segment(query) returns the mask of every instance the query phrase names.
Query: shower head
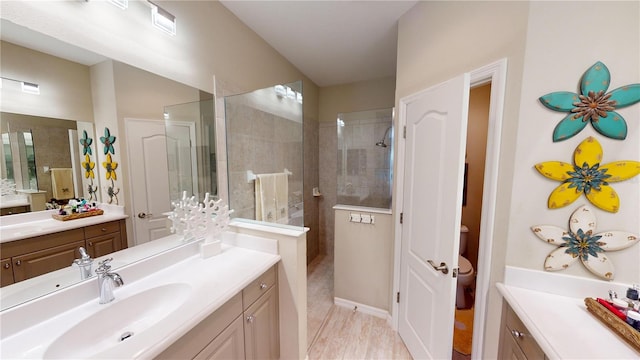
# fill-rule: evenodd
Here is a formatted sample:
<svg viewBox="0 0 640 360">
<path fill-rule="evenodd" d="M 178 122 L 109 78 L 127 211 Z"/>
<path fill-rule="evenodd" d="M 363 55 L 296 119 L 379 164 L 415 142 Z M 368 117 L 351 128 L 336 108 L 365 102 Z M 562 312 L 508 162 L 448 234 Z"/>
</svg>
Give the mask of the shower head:
<svg viewBox="0 0 640 360">
<path fill-rule="evenodd" d="M 388 146 L 385 142 L 385 140 L 388 134 L 392 127 L 393 126 L 389 126 L 386 130 L 384 134 L 382 139 L 375 144 L 377 146 L 385 148 Z"/>
</svg>

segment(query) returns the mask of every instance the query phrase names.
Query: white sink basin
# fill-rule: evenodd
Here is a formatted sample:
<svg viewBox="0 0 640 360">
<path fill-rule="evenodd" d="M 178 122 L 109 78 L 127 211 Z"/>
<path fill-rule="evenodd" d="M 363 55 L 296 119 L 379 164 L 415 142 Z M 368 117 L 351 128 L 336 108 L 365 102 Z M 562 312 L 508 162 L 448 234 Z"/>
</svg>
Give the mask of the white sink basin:
<svg viewBox="0 0 640 360">
<path fill-rule="evenodd" d="M 91 358 L 104 351 L 113 348 L 126 341 L 135 341 L 136 335 L 145 331 L 180 307 L 189 297 L 192 289 L 190 285 L 182 283 L 170 283 L 145 290 L 122 299 L 118 299 L 116 294 L 116 300 L 112 303 L 104 305 L 103 309 L 80 322 L 57 338 L 48 348 L 44 354 L 44 358 L 62 358 L 66 359 Z"/>
</svg>

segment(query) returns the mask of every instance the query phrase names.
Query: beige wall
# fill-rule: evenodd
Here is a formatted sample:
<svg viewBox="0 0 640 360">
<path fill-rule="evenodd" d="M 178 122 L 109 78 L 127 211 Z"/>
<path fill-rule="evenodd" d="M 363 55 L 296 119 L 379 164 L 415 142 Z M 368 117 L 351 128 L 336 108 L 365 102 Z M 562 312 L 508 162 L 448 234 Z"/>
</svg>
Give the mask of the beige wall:
<svg viewBox="0 0 640 360">
<path fill-rule="evenodd" d="M 636 159 L 640 157 L 639 135 L 637 126 L 640 113 L 637 105 L 620 110 L 629 125 L 629 134 L 624 142 L 605 139 L 588 127 L 573 139 L 560 143 L 552 143 L 551 134 L 555 126 L 564 116 L 544 108 L 538 101 L 538 97 L 553 91 L 577 91 L 580 77 L 589 66 L 599 60 L 608 66 L 612 74 L 611 89 L 639 81 L 640 45 L 639 4 L 635 2 L 426 2 L 418 4 L 401 18 L 399 29 L 397 99 L 504 57 L 508 59 L 507 83 L 499 171 L 499 188 L 494 229 L 491 276 L 485 331 L 484 354 L 475 355 L 484 358 L 497 358 L 501 299 L 494 287 L 495 282 L 502 280 L 505 264 L 542 271 L 543 260 L 552 249 L 533 235 L 529 227 L 536 224 L 566 225 L 569 215 L 578 206 L 587 202 L 581 198 L 572 206 L 558 210 L 546 209 L 546 199 L 556 184 L 537 174 L 533 168 L 534 163 L 549 160 L 570 161 L 576 145 L 587 136 L 596 136 L 605 149 L 605 161 L 626 158 Z M 639 201 L 623 201 L 640 198 L 637 180 L 614 184 L 624 203 L 617 215 L 597 211 L 599 229 L 618 228 L 638 233 Z M 639 246 L 611 254 L 622 281 L 640 281 Z M 584 26 L 583 20 L 594 15 L 602 19 L 616 19 L 601 26 L 589 37 L 575 37 L 576 30 Z M 592 277 L 579 263 L 564 272 L 579 276 Z M 606 50 L 592 44 L 606 44 Z"/>
<path fill-rule="evenodd" d="M 393 243 L 392 228 L 393 216 L 389 214 L 372 213 L 364 211 L 335 210 L 335 232 L 336 236 L 334 266 L 334 297 L 348 301 L 369 306 L 383 312 L 391 312 L 390 300 L 392 271 L 392 253 Z M 349 221 L 350 213 L 370 215 L 375 216 L 375 224 L 354 223 Z"/>
<path fill-rule="evenodd" d="M 337 202 L 337 139 L 336 120 L 339 113 L 387 108 L 394 107 L 395 77 L 387 77 L 373 80 L 320 88 L 319 97 L 319 156 L 319 182 L 320 190 L 323 195 L 319 200 L 319 254 L 333 254 L 334 232 L 334 212 L 333 207 Z"/>
<path fill-rule="evenodd" d="M 399 21 L 398 58 L 396 92 L 396 100 L 420 90 L 444 81 L 461 73 L 473 70 L 502 58 L 508 58 L 507 83 L 500 159 L 499 188 L 494 229 L 491 277 L 493 283 L 502 280 L 505 262 L 505 251 L 510 213 L 510 192 L 514 168 L 514 156 L 518 123 L 520 95 L 529 7 L 527 2 L 443 2 L 420 2 L 406 13 Z M 486 297 L 488 304 L 484 354 L 475 356 L 483 358 L 496 358 L 500 323 L 501 298 L 492 285 L 488 294 L 477 294 Z"/>
<path fill-rule="evenodd" d="M 0 60 L 3 77 L 40 84 L 40 95 L 24 94 L 20 88 L 20 84 L 12 81 L 2 80 L 2 87 L 0 91 L 0 111 L 21 114 L 71 120 L 93 122 L 93 112 L 91 100 L 89 67 L 52 56 L 3 41 L 0 44 Z"/>
<path fill-rule="evenodd" d="M 564 2 L 543 4 L 536 2 L 531 3 L 524 72 L 522 80 L 522 95 L 519 113 L 514 178 L 511 194 L 511 206 L 506 264 L 536 270 L 542 270 L 545 258 L 555 248 L 537 238 L 529 228 L 535 225 L 551 225 L 567 228 L 570 215 L 581 205 L 586 205 L 595 211 L 597 223 L 596 231 L 619 230 L 640 234 L 640 180 L 638 176 L 626 181 L 610 183 L 620 198 L 620 209 L 616 214 L 597 209 L 583 195 L 570 205 L 563 208 L 551 210 L 547 208 L 548 195 L 560 184 L 540 175 L 533 167 L 536 163 L 553 160 L 573 163 L 573 154 L 579 143 L 590 136 L 595 137 L 603 149 L 602 165 L 619 160 L 640 160 L 640 103 L 616 110 L 626 121 L 628 128 L 627 138 L 623 141 L 606 138 L 588 125 L 579 134 L 565 141 L 552 143 L 551 136 L 555 127 L 566 114 L 549 110 L 540 104 L 538 97 L 554 91 L 579 91 L 579 81 L 585 71 L 597 61 L 601 61 L 608 67 L 611 77 L 609 91 L 628 84 L 640 83 L 640 2 L 592 2 L 584 3 Z M 635 245 L 629 249 L 605 253 L 616 268 L 615 281 L 627 284 L 640 282 L 640 245 Z M 583 25 L 582 19 L 597 13 L 599 18 L 616 20 L 608 22 L 587 38 L 575 38 L 575 29 Z M 578 262 L 559 273 L 591 278 L 597 278 Z M 605 51 L 590 44 L 607 44 Z"/>
</svg>

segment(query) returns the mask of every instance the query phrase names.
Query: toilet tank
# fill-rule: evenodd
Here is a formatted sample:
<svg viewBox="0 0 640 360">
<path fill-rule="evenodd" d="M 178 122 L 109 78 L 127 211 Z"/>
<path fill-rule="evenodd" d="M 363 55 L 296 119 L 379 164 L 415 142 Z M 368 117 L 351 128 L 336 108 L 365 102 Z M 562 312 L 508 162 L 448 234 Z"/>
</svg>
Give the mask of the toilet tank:
<svg viewBox="0 0 640 360">
<path fill-rule="evenodd" d="M 469 230 L 467 226 L 463 224 L 460 229 L 460 237 L 459 254 L 462 255 L 466 250 Z"/>
</svg>

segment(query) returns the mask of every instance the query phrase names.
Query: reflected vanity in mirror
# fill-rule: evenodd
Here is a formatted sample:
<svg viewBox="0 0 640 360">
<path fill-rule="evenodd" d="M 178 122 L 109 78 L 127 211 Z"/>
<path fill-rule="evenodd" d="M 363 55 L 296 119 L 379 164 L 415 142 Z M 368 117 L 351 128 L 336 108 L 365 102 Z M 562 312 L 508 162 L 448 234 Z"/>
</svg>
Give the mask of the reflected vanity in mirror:
<svg viewBox="0 0 640 360">
<path fill-rule="evenodd" d="M 135 202 L 130 199 L 131 191 L 127 177 L 127 157 L 140 154 L 127 154 L 125 125 L 129 118 L 154 119 L 164 129 L 163 108 L 169 104 L 176 104 L 206 99 L 211 107 L 206 111 L 202 110 L 198 120 L 205 112 L 210 125 L 207 139 L 215 139 L 213 96 L 199 90 L 67 44 L 1 19 L 2 75 L 40 83 L 40 94 L 24 94 L 3 82 L 0 106 L 3 134 L 5 123 L 12 124 L 7 134 L 18 130 L 18 126 L 8 121 L 13 118 L 32 119 L 36 123 L 28 125 L 20 119 L 26 133 L 29 129 L 32 134 L 37 185 L 28 186 L 43 190 L 47 180 L 51 182 L 51 169 L 72 169 L 80 196 L 89 199 L 87 180 L 93 180 L 93 188 L 100 188 L 99 179 L 105 180 L 104 168 L 95 154 L 103 150 L 100 141 L 105 125 L 96 121 L 105 104 L 95 98 L 105 85 L 102 81 L 113 82 L 112 93 L 117 100 L 110 118 L 114 123 L 107 126 L 115 130 L 119 127 L 117 149 L 119 158 L 118 177 L 122 182 L 120 206 L 107 204 L 106 198 L 98 199 L 105 211 L 104 215 L 91 217 L 91 221 L 84 219 L 65 221 L 52 220 L 51 211 L 39 211 L 2 217 L 0 227 L 0 238 L 4 250 L 6 243 L 15 242 L 14 234 L 22 232 L 18 239 L 31 238 L 31 245 L 17 247 L 16 253 L 2 252 L 2 270 L 11 269 L 16 263 L 25 264 L 20 254 L 34 249 L 28 246 L 42 245 L 47 236 L 73 230 L 69 226 L 77 228 L 74 239 L 65 243 L 65 257 L 61 269 L 32 276 L 13 275 L 13 279 L 23 280 L 1 288 L 0 311 L 80 282 L 80 270 L 71 263 L 80 256 L 78 249 L 83 245 L 96 262 L 108 255 L 96 246 L 91 250 L 90 243 L 103 245 L 109 252 L 114 251 L 113 269 L 120 267 L 183 244 L 175 235 L 139 244 L 135 237 L 133 219 Z M 194 142 L 193 148 L 186 149 L 186 153 L 196 153 L 195 161 L 190 161 L 188 177 L 182 170 L 175 173 L 173 180 L 180 179 L 180 188 L 187 182 L 201 191 L 215 192 L 216 186 L 215 141 L 207 140 L 211 147 L 205 147 L 202 142 Z M 54 124 L 56 129 L 62 129 L 60 138 L 53 137 L 54 130 L 44 130 L 50 143 L 41 145 L 37 132 L 43 123 Z M 48 160 L 40 160 L 40 154 L 62 153 L 62 147 L 70 159 L 61 164 Z M 111 76 L 94 76 L 93 69 L 102 66 L 111 69 Z M 92 144 L 90 161 L 86 161 L 83 142 L 87 143 L 89 138 Z M 204 122 L 194 122 L 196 139 L 204 129 Z M 198 176 L 205 161 L 208 165 L 205 177 Z M 49 198 L 55 196 L 52 191 L 43 193 Z M 69 139 L 69 132 L 76 132 L 75 138 Z M 3 152 L 3 169 L 6 162 Z"/>
</svg>

